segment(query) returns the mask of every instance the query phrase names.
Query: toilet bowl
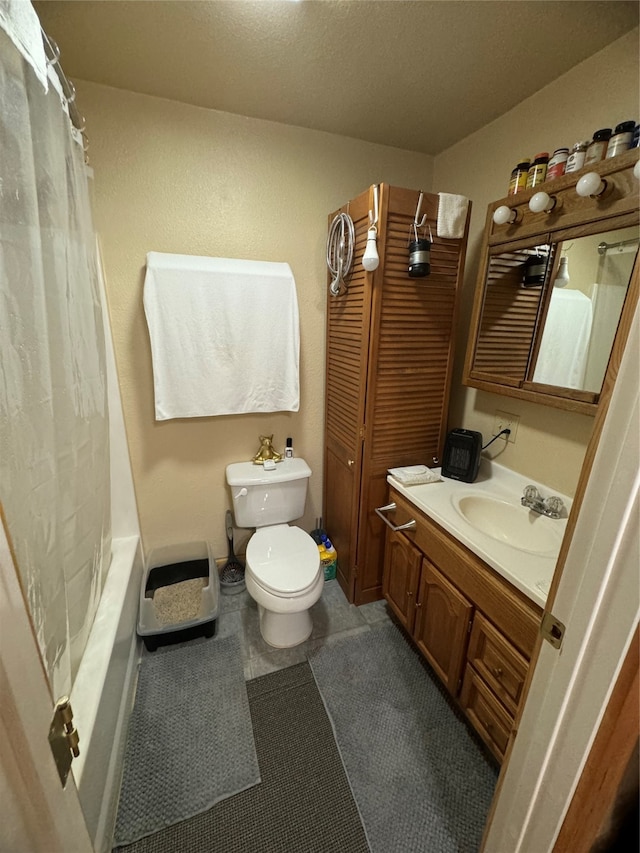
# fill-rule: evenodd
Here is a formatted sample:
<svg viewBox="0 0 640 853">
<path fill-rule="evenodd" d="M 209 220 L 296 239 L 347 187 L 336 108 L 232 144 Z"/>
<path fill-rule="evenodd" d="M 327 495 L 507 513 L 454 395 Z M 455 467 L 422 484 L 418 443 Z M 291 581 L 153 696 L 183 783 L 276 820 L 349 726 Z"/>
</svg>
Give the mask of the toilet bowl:
<svg viewBox="0 0 640 853">
<path fill-rule="evenodd" d="M 288 523 L 303 516 L 308 481 L 311 471 L 303 458 L 287 458 L 269 469 L 252 463 L 233 463 L 227 466 L 226 477 L 231 489 L 235 522 L 238 527 L 255 527 L 256 531 L 249 540 L 246 551 L 245 581 L 248 593 L 257 604 L 262 637 L 270 645 L 277 648 L 288 648 L 305 641 L 312 633 L 312 619 L 309 610 L 321 598 L 324 582 L 324 573 L 316 544 L 309 534 Z"/>
<path fill-rule="evenodd" d="M 324 583 L 324 574 L 316 544 L 310 536 L 299 528 L 285 524 L 258 529 L 248 543 L 246 554 L 245 580 L 248 593 L 257 602 L 262 637 L 270 645 L 277 648 L 292 647 L 308 639 L 312 631 L 312 620 L 309 610 L 321 597 Z"/>
</svg>

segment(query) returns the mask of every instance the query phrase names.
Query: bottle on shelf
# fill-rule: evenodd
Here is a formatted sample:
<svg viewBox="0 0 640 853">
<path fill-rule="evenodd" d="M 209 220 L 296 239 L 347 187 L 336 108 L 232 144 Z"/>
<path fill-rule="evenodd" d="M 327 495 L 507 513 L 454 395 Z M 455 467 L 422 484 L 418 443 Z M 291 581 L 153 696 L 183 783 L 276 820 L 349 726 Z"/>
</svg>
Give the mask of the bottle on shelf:
<svg viewBox="0 0 640 853">
<path fill-rule="evenodd" d="M 508 195 L 514 195 L 526 188 L 527 178 L 530 166 L 530 161 L 524 157 L 511 172 L 508 191 Z"/>
<path fill-rule="evenodd" d="M 565 172 L 567 162 L 569 154 L 569 149 L 565 147 L 555 150 L 548 164 L 546 175 L 546 180 L 549 181 L 562 176 Z"/>
<path fill-rule="evenodd" d="M 606 160 L 618 155 L 629 149 L 632 143 L 635 126 L 635 121 L 625 121 L 616 126 L 614 132 L 609 141 L 606 153 Z"/>
<path fill-rule="evenodd" d="M 533 162 L 529 170 L 526 185 L 527 189 L 532 188 L 545 181 L 549 159 L 549 152 L 540 152 L 542 153 L 536 154 Z"/>
<path fill-rule="evenodd" d="M 599 162 L 605 159 L 609 141 L 612 134 L 611 128 L 604 128 L 595 132 L 587 150 L 584 163 L 584 166 Z"/>
<path fill-rule="evenodd" d="M 587 150 L 591 140 L 583 140 L 575 143 L 573 146 L 566 163 L 565 174 L 568 174 L 580 170 L 584 164 Z"/>
</svg>

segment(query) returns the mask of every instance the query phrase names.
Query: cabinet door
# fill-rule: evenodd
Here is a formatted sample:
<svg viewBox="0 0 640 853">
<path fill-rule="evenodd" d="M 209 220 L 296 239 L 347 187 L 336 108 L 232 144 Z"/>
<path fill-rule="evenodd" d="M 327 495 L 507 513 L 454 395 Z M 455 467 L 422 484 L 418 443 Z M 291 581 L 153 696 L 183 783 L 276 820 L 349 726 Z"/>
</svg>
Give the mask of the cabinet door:
<svg viewBox="0 0 640 853">
<path fill-rule="evenodd" d="M 416 643 L 437 674 L 454 696 L 458 693 L 466 649 L 473 608 L 468 600 L 425 558 L 422 562 L 421 576 L 414 633 Z"/>
<path fill-rule="evenodd" d="M 397 617 L 405 628 L 411 633 L 413 629 L 416 605 L 416 596 L 420 570 L 421 554 L 402 534 L 389 530 L 386 542 L 383 579 L 383 594 Z"/>
</svg>

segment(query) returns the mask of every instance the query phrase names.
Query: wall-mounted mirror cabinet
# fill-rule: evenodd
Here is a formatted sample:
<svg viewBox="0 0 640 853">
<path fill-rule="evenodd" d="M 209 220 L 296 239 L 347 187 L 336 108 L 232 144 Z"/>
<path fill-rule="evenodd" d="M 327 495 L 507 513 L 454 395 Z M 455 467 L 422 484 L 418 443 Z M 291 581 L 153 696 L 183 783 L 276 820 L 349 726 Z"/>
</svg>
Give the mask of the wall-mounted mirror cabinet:
<svg viewBox="0 0 640 853">
<path fill-rule="evenodd" d="M 638 248 L 640 240 L 638 201 L 639 182 L 633 171 L 640 155 L 637 149 L 489 205 L 483 245 L 483 258 L 477 284 L 463 381 L 472 387 L 585 413 L 595 413 L 609 359 L 615 350 L 616 334 L 624 317 L 631 316 L 638 298 Z M 536 200 L 542 212 L 532 212 L 528 202 L 542 190 L 548 197 Z M 579 182 L 588 172 L 596 175 L 587 193 Z"/>
</svg>

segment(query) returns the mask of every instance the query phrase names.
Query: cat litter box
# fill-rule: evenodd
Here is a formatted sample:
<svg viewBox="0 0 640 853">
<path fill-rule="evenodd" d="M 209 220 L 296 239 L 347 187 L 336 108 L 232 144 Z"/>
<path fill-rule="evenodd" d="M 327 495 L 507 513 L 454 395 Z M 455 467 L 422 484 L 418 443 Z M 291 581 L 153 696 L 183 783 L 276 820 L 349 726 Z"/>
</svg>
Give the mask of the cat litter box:
<svg viewBox="0 0 640 853">
<path fill-rule="evenodd" d="M 143 640 L 147 649 L 153 652 L 158 646 L 185 641 L 200 636 L 213 637 L 216 631 L 219 608 L 220 583 L 215 559 L 210 543 L 204 541 L 165 546 L 153 549 L 149 552 L 141 584 L 137 633 Z"/>
</svg>

